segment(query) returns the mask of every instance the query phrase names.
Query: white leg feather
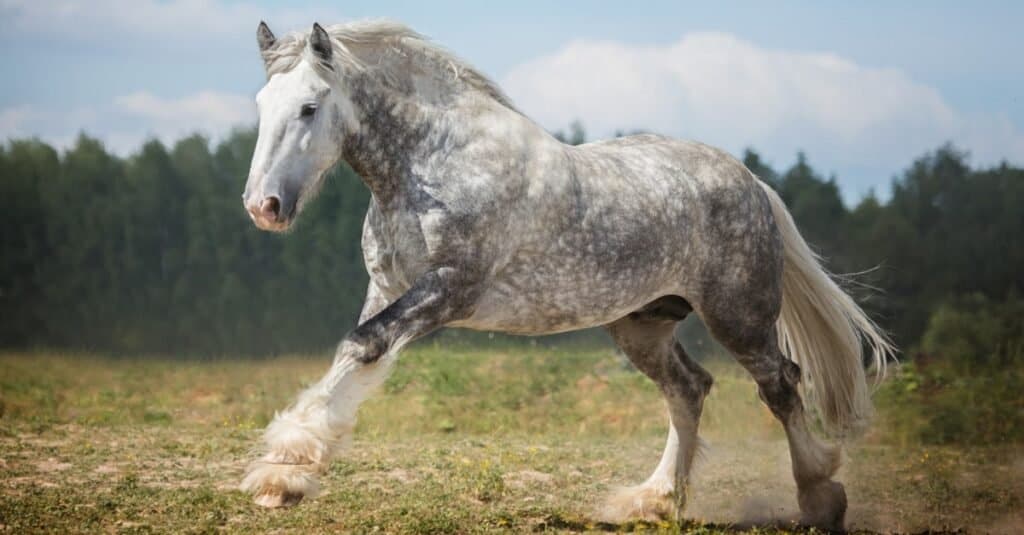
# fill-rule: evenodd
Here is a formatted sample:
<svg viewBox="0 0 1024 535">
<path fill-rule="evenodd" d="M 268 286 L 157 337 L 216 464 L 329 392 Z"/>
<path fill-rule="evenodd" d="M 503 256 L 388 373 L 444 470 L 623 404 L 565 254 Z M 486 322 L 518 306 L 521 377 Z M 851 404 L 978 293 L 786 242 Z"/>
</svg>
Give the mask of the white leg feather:
<svg viewBox="0 0 1024 535">
<path fill-rule="evenodd" d="M 400 346 L 396 344 L 393 350 L 373 364 L 365 365 L 355 359 L 359 349 L 346 342 L 341 345 L 334 363 L 328 372 L 320 381 L 303 392 L 293 406 L 281 413 L 277 414 L 264 433 L 265 453 L 249 466 L 239 488 L 254 495 L 256 503 L 269 507 L 293 505 L 305 497 L 315 496 L 318 491 L 318 474 L 326 469 L 332 457 L 348 444 L 355 425 L 358 406 L 374 388 L 385 380 Z"/>
<path fill-rule="evenodd" d="M 685 444 L 680 444 L 680 437 L 674 425 L 670 422 L 666 445 L 659 463 L 651 475 L 642 484 L 618 489 L 608 497 L 596 516 L 601 521 L 613 523 L 621 523 L 628 520 L 637 520 L 656 521 L 674 517 L 677 513 L 677 500 L 675 494 L 675 482 L 678 475 L 677 468 L 681 455 L 687 455 L 691 460 L 695 451 L 701 447 L 702 443 L 696 435 L 684 437 Z"/>
</svg>

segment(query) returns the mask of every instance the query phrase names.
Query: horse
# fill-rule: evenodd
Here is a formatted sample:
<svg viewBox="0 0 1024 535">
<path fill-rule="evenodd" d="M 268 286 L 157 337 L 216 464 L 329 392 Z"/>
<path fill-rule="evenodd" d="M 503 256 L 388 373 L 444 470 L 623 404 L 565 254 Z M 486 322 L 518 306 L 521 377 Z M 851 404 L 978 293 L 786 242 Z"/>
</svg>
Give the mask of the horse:
<svg viewBox="0 0 1024 535">
<path fill-rule="evenodd" d="M 646 482 L 614 492 L 600 513 L 604 519 L 663 518 L 683 513 L 703 403 L 714 379 L 687 353 L 674 335 L 676 325 L 692 312 L 755 379 L 760 397 L 786 430 L 802 524 L 842 529 L 847 502 L 844 486 L 832 478 L 839 466 L 839 448 L 811 434 L 808 414 L 817 413 L 827 429 L 842 436 L 864 429 L 872 411 L 864 361 L 882 368 L 895 349 L 886 336 L 826 270 L 802 237 L 779 195 L 727 152 L 701 143 L 645 134 L 572 146 L 562 143 L 517 109 L 498 86 L 463 60 L 402 24 L 386 21 L 359 21 L 276 37 L 264 22 L 256 34 L 268 81 L 257 94 L 258 137 L 243 196 L 244 206 L 257 228 L 278 232 L 287 231 L 333 167 L 343 160 L 360 176 L 372 194 L 360 241 L 370 281 L 357 326 L 341 340 L 329 371 L 267 425 L 259 458 L 249 465 L 240 487 L 264 507 L 289 506 L 318 493 L 318 476 L 351 439 L 358 405 L 385 379 L 403 345 L 445 326 L 536 336 L 602 326 L 629 360 L 658 386 L 668 405 L 669 431 L 662 459 Z"/>
</svg>

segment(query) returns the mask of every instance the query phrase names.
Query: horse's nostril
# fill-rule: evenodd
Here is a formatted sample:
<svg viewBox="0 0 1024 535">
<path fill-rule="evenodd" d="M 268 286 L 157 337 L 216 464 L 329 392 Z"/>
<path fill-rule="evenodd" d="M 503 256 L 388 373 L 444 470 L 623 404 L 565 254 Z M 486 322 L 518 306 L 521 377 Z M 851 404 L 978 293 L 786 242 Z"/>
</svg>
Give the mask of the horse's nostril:
<svg viewBox="0 0 1024 535">
<path fill-rule="evenodd" d="M 280 199 L 274 196 L 272 196 L 264 199 L 261 204 L 260 209 L 261 214 L 266 218 L 271 220 L 276 221 L 280 213 Z"/>
</svg>

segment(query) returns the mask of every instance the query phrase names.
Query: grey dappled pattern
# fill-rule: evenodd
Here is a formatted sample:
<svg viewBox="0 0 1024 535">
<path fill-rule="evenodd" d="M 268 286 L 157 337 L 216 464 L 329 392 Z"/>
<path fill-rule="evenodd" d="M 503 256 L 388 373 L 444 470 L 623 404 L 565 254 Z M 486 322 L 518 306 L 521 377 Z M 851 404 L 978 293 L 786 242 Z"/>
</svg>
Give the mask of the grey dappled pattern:
<svg viewBox="0 0 1024 535">
<path fill-rule="evenodd" d="M 245 198 L 256 223 L 270 230 L 285 230 L 313 195 L 325 171 L 343 158 L 364 180 L 372 195 L 361 238 L 364 260 L 371 280 L 359 325 L 343 339 L 330 372 L 267 428 L 267 454 L 252 466 L 243 485 L 264 505 L 283 506 L 316 492 L 316 478 L 354 424 L 355 409 L 371 387 L 381 382 L 402 345 L 444 326 L 540 335 L 603 325 L 636 366 L 658 384 L 667 399 L 672 426 L 662 463 L 647 482 L 626 492 L 616 512 L 628 517 L 682 513 L 703 402 L 713 380 L 673 339 L 674 324 L 693 311 L 757 380 L 762 398 L 787 429 L 804 522 L 841 529 L 847 501 L 842 486 L 830 480 L 838 466 L 837 451 L 820 443 L 807 431 L 799 390 L 802 368 L 780 352 L 777 327 L 787 285 L 788 312 L 798 321 L 779 330 L 798 350 L 835 348 L 864 332 L 876 337 L 869 319 L 831 281 L 798 234 L 780 199 L 729 153 L 701 143 L 647 134 L 574 146 L 560 142 L 513 107 L 495 85 L 465 63 L 400 24 L 370 22 L 320 28 L 278 39 L 262 24 L 256 34 L 270 77 L 260 96 L 260 136 Z M 804 355 L 818 376 L 850 389 L 831 416 L 854 420 L 862 376 L 859 347 L 844 347 L 853 368 L 829 364 L 837 355 Z M 801 333 L 808 320 L 822 332 Z M 297 112 L 315 104 L 316 115 Z"/>
</svg>

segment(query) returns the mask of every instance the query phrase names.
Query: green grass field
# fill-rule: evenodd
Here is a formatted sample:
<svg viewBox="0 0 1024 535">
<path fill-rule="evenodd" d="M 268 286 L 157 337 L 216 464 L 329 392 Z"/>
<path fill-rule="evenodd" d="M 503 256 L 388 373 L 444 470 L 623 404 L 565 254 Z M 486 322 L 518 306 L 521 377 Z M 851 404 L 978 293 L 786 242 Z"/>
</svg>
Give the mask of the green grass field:
<svg viewBox="0 0 1024 535">
<path fill-rule="evenodd" d="M 353 448 L 324 476 L 322 496 L 287 510 L 261 510 L 235 488 L 263 426 L 300 391 L 328 368 L 329 356 L 293 357 L 262 361 L 204 361 L 136 360 L 42 354 L 0 354 L 0 532 L 337 532 L 425 533 L 626 531 L 773 532 L 796 514 L 795 494 L 782 430 L 758 400 L 753 384 L 738 367 L 724 362 L 708 363 L 717 380 L 702 420 L 702 434 L 711 445 L 699 462 L 685 525 L 655 524 L 606 525 L 592 522 L 590 513 L 614 486 L 640 482 L 659 461 L 667 420 L 660 396 L 644 377 L 625 368 L 611 349 L 452 349 L 428 343 L 407 350 L 384 388 L 362 408 Z M 849 495 L 848 525 L 855 530 L 918 531 L 926 529 L 1016 533 L 1024 528 L 1024 464 L 1019 445 L 975 447 L 923 446 L 892 430 L 884 405 L 870 434 L 847 448 L 848 461 L 840 473 Z"/>
</svg>

